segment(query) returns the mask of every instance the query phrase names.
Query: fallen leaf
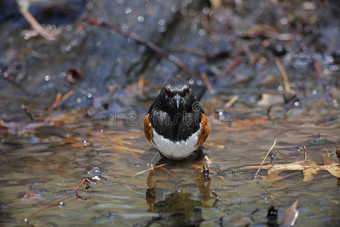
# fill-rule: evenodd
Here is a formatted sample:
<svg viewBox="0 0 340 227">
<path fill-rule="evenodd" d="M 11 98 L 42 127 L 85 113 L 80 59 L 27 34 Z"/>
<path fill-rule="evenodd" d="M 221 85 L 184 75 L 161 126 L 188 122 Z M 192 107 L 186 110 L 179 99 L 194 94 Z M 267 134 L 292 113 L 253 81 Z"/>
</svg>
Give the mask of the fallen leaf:
<svg viewBox="0 0 340 227">
<path fill-rule="evenodd" d="M 285 212 L 282 220 L 282 224 L 284 227 L 293 226 L 295 226 L 294 225 L 299 213 L 296 207 L 298 203 L 298 201 L 296 201 L 288 208 L 287 208 Z"/>
<path fill-rule="evenodd" d="M 284 102 L 282 94 L 273 94 L 263 93 L 262 96 L 261 100 L 260 100 L 256 103 L 261 106 L 269 106 L 283 104 Z"/>
<path fill-rule="evenodd" d="M 284 179 L 278 175 L 284 171 L 302 171 L 304 176 L 303 181 L 308 182 L 312 180 L 316 174 L 322 170 L 326 170 L 327 171 L 334 176 L 338 178 L 340 178 L 340 165 L 335 162 L 330 163 L 330 162 L 327 158 L 326 161 L 325 165 L 319 165 L 313 161 L 309 160 L 305 161 L 300 161 L 289 163 L 281 163 L 267 164 L 262 166 L 261 169 L 267 169 L 268 171 L 268 175 L 265 179 L 271 181 L 269 182 L 273 182 L 276 180 L 274 179 L 279 180 Z M 248 166 L 240 168 L 241 169 L 257 169 L 261 166 L 258 165 L 254 166 Z M 326 164 L 329 163 L 331 164 Z"/>
<path fill-rule="evenodd" d="M 216 9 L 217 8 L 219 8 L 222 4 L 222 0 L 210 0 L 210 3 L 212 7 Z"/>
<path fill-rule="evenodd" d="M 90 138 L 92 143 L 96 146 L 100 147 L 100 149 L 107 149 L 117 151 L 127 151 L 131 153 L 135 158 L 139 158 L 136 154 L 136 153 L 140 154 L 144 153 L 146 149 L 143 147 L 138 145 L 135 141 L 141 137 L 145 137 L 144 136 L 141 132 L 126 133 L 118 132 L 120 131 L 106 133 L 104 132 L 93 131 L 91 134 Z"/>
<path fill-rule="evenodd" d="M 337 149 L 336 152 L 337 157 L 339 160 L 340 163 L 340 150 Z"/>
</svg>

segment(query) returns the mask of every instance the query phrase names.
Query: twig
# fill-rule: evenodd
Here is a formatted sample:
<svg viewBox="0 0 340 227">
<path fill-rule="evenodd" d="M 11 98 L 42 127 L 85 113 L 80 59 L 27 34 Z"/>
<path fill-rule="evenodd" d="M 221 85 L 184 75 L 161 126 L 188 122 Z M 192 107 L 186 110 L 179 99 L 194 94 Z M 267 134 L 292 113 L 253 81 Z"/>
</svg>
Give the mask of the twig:
<svg viewBox="0 0 340 227">
<path fill-rule="evenodd" d="M 214 191 L 216 190 L 211 190 L 211 193 L 215 196 L 216 200 L 220 200 L 220 196 Z"/>
<path fill-rule="evenodd" d="M 54 103 L 49 107 L 50 108 L 46 110 L 46 113 L 48 113 L 56 108 L 56 107 L 60 101 L 62 96 L 62 95 L 59 91 L 56 95 Z"/>
<path fill-rule="evenodd" d="M 41 209 L 38 210 L 34 212 L 28 217 L 23 220 L 28 224 L 30 219 L 36 215 L 50 208 L 58 206 L 63 206 L 66 204 L 64 203 L 73 199 L 77 197 L 71 197 L 65 200 L 64 201 L 64 202 L 59 202 L 58 204 L 58 200 L 59 201 L 66 198 L 66 196 L 65 196 L 60 199 L 58 199 L 53 203 L 41 208 Z"/>
<path fill-rule="evenodd" d="M 307 157 L 306 146 L 303 146 L 304 154 L 304 161 L 307 162 Z"/>
<path fill-rule="evenodd" d="M 314 68 L 318 74 L 319 78 L 323 79 L 324 77 L 325 79 L 325 74 L 324 74 L 322 69 L 321 66 L 317 60 L 314 60 L 313 63 Z"/>
<path fill-rule="evenodd" d="M 193 48 L 185 46 L 173 46 L 175 47 L 171 47 L 170 50 L 173 51 L 179 52 L 180 51 L 189 53 L 194 54 L 205 57 L 207 57 L 205 51 L 204 51 L 201 49 L 197 48 Z"/>
<path fill-rule="evenodd" d="M 229 67 L 220 75 L 218 79 L 223 79 L 225 77 L 235 69 L 241 62 L 242 61 L 238 58 L 236 59 L 235 59 Z"/>
<path fill-rule="evenodd" d="M 204 72 L 201 72 L 200 75 L 204 82 L 208 88 L 209 91 L 211 95 L 214 95 L 215 94 L 215 90 L 213 88 L 206 75 Z"/>
<path fill-rule="evenodd" d="M 208 179 L 209 177 L 209 168 L 207 163 L 204 163 L 203 166 L 203 175 L 204 179 Z"/>
<path fill-rule="evenodd" d="M 158 165 L 154 167 L 153 166 L 145 170 L 139 172 L 133 175 L 132 174 L 132 178 L 134 178 L 136 176 L 146 172 L 154 169 L 159 168 L 165 165 L 166 164 L 160 164 L 162 165 Z"/>
<path fill-rule="evenodd" d="M 275 195 L 271 193 L 263 186 L 258 182 L 257 183 L 263 190 L 265 192 L 272 198 L 275 198 Z"/>
<path fill-rule="evenodd" d="M 27 90 L 11 76 L 7 74 L 9 73 L 5 72 L 4 72 L 2 76 L 2 77 L 10 83 L 14 85 L 16 87 L 23 91 L 25 94 L 29 94 Z M 1 73 L 1 69 L 0 71 Z"/>
<path fill-rule="evenodd" d="M 46 110 L 46 113 L 48 113 L 55 109 L 62 103 L 67 99 L 74 94 L 74 90 L 71 90 L 66 93 L 66 94 L 62 96 L 62 95 L 59 91 L 57 94 L 55 98 L 55 100 L 53 104 L 49 107 L 50 108 Z"/>
<path fill-rule="evenodd" d="M 280 61 L 279 62 L 278 58 L 274 58 L 274 61 L 278 68 L 281 74 L 283 79 L 285 92 L 289 93 L 293 93 L 295 92 L 291 89 L 289 81 L 288 76 Z"/>
<path fill-rule="evenodd" d="M 24 219 L 24 220 L 28 225 L 29 220 L 36 215 L 46 210 L 47 209 L 57 206 L 64 206 L 65 204 L 65 202 L 69 201 L 75 198 L 80 198 L 78 199 L 87 200 L 81 197 L 76 193 L 76 195 L 71 197 L 67 198 L 69 196 L 64 196 L 61 198 L 55 200 L 50 204 L 32 213 L 31 215 Z M 84 178 L 80 184 L 69 194 L 71 194 L 75 193 L 85 182 L 88 182 L 92 184 L 95 183 L 86 178 Z"/>
<path fill-rule="evenodd" d="M 233 98 L 227 102 L 224 106 L 225 108 L 229 108 L 230 107 L 235 103 L 238 101 L 239 98 L 236 94 L 234 97 L 233 95 Z"/>
<path fill-rule="evenodd" d="M 100 21 L 90 17 L 86 16 L 83 20 L 88 23 L 91 24 L 100 26 L 117 32 L 126 37 L 134 40 L 146 46 L 161 56 L 165 58 L 172 63 L 189 75 L 193 73 L 191 71 L 189 68 L 173 55 L 169 54 L 164 50 L 163 49 L 152 42 L 147 40 L 141 36 L 135 33 L 131 32 L 125 31 L 121 28 L 118 26 L 106 23 L 107 22 Z"/>
<path fill-rule="evenodd" d="M 253 181 L 253 183 L 256 178 L 264 163 L 266 159 L 271 152 L 275 146 L 277 142 L 277 140 L 276 138 L 273 144 L 267 153 L 261 164 L 256 173 L 254 177 Z"/>
<path fill-rule="evenodd" d="M 75 197 L 76 195 L 76 199 L 77 198 L 81 200 L 82 200 L 86 201 L 87 199 L 82 197 L 77 194 L 79 193 L 76 193 Z"/>
<path fill-rule="evenodd" d="M 93 182 L 87 178 L 84 178 L 81 182 L 71 193 L 75 193 L 85 182 L 87 182 L 91 184 L 95 184 L 95 182 Z"/>
<path fill-rule="evenodd" d="M 21 106 L 21 107 L 24 111 L 26 115 L 30 118 L 31 122 L 34 122 L 34 119 L 28 107 L 24 105 Z"/>
<path fill-rule="evenodd" d="M 65 95 L 63 95 L 60 101 L 60 103 L 64 102 L 64 101 L 74 94 L 74 90 L 72 90 L 68 91 Z"/>
<path fill-rule="evenodd" d="M 181 182 L 180 181 L 176 175 L 169 170 L 161 166 L 160 165 L 160 169 L 161 169 L 167 173 L 172 177 L 173 177 L 173 178 L 176 182 L 177 184 Z"/>
<path fill-rule="evenodd" d="M 44 207 L 32 213 L 29 217 L 24 219 L 24 220 L 27 224 L 31 218 L 39 213 L 40 213 L 49 208 L 54 207 L 59 205 L 61 203 L 57 203 L 55 204 L 51 204 Z"/>
</svg>

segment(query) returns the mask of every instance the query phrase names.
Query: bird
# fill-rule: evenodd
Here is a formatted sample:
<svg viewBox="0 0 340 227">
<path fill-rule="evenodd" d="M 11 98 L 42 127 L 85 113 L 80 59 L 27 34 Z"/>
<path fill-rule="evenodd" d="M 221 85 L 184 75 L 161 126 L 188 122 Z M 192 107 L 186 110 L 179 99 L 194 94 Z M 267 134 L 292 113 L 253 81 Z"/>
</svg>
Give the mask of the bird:
<svg viewBox="0 0 340 227">
<path fill-rule="evenodd" d="M 53 6 L 62 4 L 68 1 L 69 0 L 57 0 L 59 1 L 51 0 L 16 0 L 17 4 L 18 4 L 18 8 L 20 12 L 33 28 L 36 32 L 44 38 L 48 40 L 54 40 L 59 31 L 55 32 L 54 32 L 47 30 L 41 26 L 39 22 L 35 19 L 29 11 L 29 9 L 30 5 L 49 6 Z"/>
<path fill-rule="evenodd" d="M 198 98 L 193 94 L 191 86 L 187 80 L 180 78 L 174 78 L 167 81 L 164 85 L 159 94 L 151 106 L 144 120 L 144 132 L 147 139 L 160 153 L 163 156 L 169 159 L 177 160 L 186 158 L 193 154 L 205 141 L 209 134 L 209 129 L 208 120 L 202 106 L 199 102 Z"/>
</svg>

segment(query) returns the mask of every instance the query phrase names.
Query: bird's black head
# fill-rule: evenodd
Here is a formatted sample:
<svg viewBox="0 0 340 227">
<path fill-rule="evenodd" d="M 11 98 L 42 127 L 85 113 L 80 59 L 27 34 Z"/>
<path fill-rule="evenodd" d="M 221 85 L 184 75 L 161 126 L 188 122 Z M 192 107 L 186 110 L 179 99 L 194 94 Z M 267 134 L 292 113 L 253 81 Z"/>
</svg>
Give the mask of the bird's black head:
<svg viewBox="0 0 340 227">
<path fill-rule="evenodd" d="M 188 110 L 195 101 L 195 98 L 191 91 L 191 87 L 187 80 L 176 78 L 175 79 L 171 79 L 167 81 L 161 91 L 159 96 L 160 100 L 162 106 L 175 113 Z"/>
</svg>

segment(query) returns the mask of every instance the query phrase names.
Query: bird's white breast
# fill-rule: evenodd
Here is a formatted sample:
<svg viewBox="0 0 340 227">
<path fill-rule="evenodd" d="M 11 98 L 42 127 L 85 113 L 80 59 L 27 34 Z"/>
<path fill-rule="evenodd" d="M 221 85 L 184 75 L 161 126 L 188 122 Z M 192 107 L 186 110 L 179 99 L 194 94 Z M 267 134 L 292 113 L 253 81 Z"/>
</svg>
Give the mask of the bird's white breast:
<svg viewBox="0 0 340 227">
<path fill-rule="evenodd" d="M 160 152 L 163 155 L 171 159 L 180 159 L 185 158 L 189 156 L 196 150 L 196 146 L 198 141 L 198 138 L 201 133 L 200 127 L 197 131 L 186 140 L 184 141 L 174 142 L 170 140 L 165 138 L 162 135 L 158 134 L 153 128 L 153 142 L 156 147 Z"/>
</svg>

